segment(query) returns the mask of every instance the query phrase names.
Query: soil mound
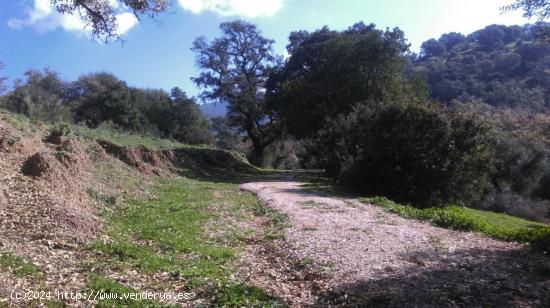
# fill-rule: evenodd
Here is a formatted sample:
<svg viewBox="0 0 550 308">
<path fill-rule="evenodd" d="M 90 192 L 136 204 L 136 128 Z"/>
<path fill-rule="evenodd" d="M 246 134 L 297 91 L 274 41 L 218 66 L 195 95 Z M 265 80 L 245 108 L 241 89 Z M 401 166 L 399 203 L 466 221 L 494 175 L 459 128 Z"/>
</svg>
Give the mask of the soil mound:
<svg viewBox="0 0 550 308">
<path fill-rule="evenodd" d="M 151 150 L 143 146 L 133 147 L 122 146 L 103 140 L 97 140 L 98 144 L 103 148 L 104 152 L 139 170 L 147 174 L 160 174 L 164 171 L 169 171 L 173 168 L 174 156 L 170 151 L 162 150 Z"/>
<path fill-rule="evenodd" d="M 255 167 L 251 165 L 243 155 L 234 152 L 216 149 L 202 148 L 183 148 L 172 150 L 157 150 L 149 149 L 143 146 L 133 147 L 121 146 L 102 139 L 97 142 L 106 153 L 139 170 L 148 174 L 160 174 L 168 172 L 177 173 L 183 171 L 190 171 L 197 174 L 207 174 L 213 171 L 220 170 L 243 173 L 258 171 Z"/>
<path fill-rule="evenodd" d="M 60 145 L 53 149 L 49 149 L 38 152 L 31 156 L 24 162 L 21 170 L 24 175 L 36 177 L 46 177 L 52 179 L 56 178 L 61 179 L 66 178 L 67 173 L 74 175 L 79 175 L 84 168 L 89 164 L 89 159 L 86 153 L 78 144 L 74 139 L 65 139 Z"/>
<path fill-rule="evenodd" d="M 7 128 L 0 123 L 0 153 L 14 153 L 29 154 L 37 150 L 33 148 L 32 141 L 25 137 L 19 132 L 15 130 Z"/>
<path fill-rule="evenodd" d="M 37 177 L 43 176 L 54 169 L 54 166 L 57 160 L 50 153 L 44 152 L 37 152 L 26 160 L 23 164 L 22 169 L 22 173 L 25 175 Z"/>
<path fill-rule="evenodd" d="M 180 149 L 176 150 L 176 154 L 179 159 L 179 163 L 185 167 L 190 168 L 209 170 L 214 169 L 223 169 L 229 171 L 241 173 L 258 171 L 256 167 L 252 166 L 244 156 L 238 153 L 230 151 L 216 149 L 198 148 L 187 148 L 185 149 Z"/>
</svg>

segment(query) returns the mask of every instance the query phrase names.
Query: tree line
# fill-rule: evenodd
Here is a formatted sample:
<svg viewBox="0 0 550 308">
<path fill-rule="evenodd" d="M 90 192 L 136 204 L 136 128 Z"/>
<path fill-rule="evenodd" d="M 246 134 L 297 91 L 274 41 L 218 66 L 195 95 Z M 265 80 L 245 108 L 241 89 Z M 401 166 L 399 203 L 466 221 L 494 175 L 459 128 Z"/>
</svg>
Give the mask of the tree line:
<svg viewBox="0 0 550 308">
<path fill-rule="evenodd" d="M 50 69 L 38 70 L 31 69 L 24 74 L 26 78 L 16 80 L 12 91 L 4 96 L 0 106 L 17 113 L 23 114 L 31 118 L 46 121 L 56 122 L 63 121 L 82 124 L 95 128 L 102 126 L 126 131 L 151 134 L 159 137 L 173 139 L 184 143 L 195 144 L 211 144 L 213 140 L 210 124 L 193 98 L 189 98 L 180 88 L 173 88 L 170 93 L 160 89 L 143 89 L 129 86 L 112 74 L 103 72 L 94 73 L 83 75 L 75 81 L 67 82 L 60 79 L 58 74 Z"/>
</svg>

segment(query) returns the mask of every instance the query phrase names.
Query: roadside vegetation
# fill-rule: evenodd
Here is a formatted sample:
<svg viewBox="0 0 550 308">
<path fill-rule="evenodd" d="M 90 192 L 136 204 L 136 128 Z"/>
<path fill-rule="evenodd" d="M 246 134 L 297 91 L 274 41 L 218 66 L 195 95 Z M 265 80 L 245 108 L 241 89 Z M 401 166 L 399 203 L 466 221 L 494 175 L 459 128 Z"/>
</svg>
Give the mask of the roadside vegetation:
<svg viewBox="0 0 550 308">
<path fill-rule="evenodd" d="M 31 262 L 21 257 L 8 252 L 0 252 L 0 267 L 8 270 L 18 277 L 25 277 L 29 276 L 38 278 L 42 276 L 42 273 L 39 267 Z"/>
<path fill-rule="evenodd" d="M 96 128 L 91 128 L 81 125 L 70 125 L 70 130 L 76 136 L 91 140 L 105 140 L 121 146 L 127 146 L 132 147 L 143 146 L 149 149 L 172 149 L 194 147 L 202 147 L 200 146 L 194 146 L 176 141 L 172 139 L 160 138 L 151 134 L 145 133 L 139 133 L 127 131 L 125 132 L 112 127 L 101 126 Z"/>
<path fill-rule="evenodd" d="M 453 205 L 442 207 L 434 207 L 421 209 L 410 206 L 397 203 L 383 197 L 371 197 L 369 198 L 360 198 L 361 202 L 382 207 L 388 212 L 395 213 L 403 217 L 413 219 L 424 220 L 441 227 L 464 231 L 473 231 L 482 233 L 494 238 L 510 241 L 526 242 L 547 253 L 550 252 L 550 226 L 542 223 L 527 220 L 505 214 Z"/>
</svg>

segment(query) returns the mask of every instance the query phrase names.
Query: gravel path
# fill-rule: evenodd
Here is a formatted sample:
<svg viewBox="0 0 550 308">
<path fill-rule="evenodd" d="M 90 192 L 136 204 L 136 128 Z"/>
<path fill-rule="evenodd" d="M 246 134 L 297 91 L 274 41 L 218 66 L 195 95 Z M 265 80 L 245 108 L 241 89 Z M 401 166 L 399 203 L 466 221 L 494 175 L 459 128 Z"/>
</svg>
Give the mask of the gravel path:
<svg viewBox="0 0 550 308">
<path fill-rule="evenodd" d="M 303 183 L 291 181 L 276 182 L 258 182 L 243 184 L 242 189 L 254 193 L 267 205 L 288 215 L 290 225 L 286 230 L 286 238 L 300 258 L 313 261 L 326 269 L 332 290 L 318 295 L 318 304 L 394 306 L 442 305 L 453 306 L 550 306 L 550 259 L 538 253 L 531 252 L 525 245 L 494 240 L 476 233 L 452 231 L 421 222 L 402 218 L 375 206 L 363 204 L 353 199 L 333 197 L 303 189 Z"/>
</svg>

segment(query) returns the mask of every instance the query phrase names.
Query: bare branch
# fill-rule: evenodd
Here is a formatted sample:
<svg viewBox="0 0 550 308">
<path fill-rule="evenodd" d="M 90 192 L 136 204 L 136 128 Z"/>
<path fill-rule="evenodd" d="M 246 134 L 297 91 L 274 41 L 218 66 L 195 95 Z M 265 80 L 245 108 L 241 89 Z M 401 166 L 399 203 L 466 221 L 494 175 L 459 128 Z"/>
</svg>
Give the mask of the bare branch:
<svg viewBox="0 0 550 308">
<path fill-rule="evenodd" d="M 118 25 L 116 17 L 116 13 L 108 0 L 50 0 L 50 2 L 56 9 L 59 13 L 72 15 L 77 14 L 86 22 L 86 27 L 90 26 L 92 30 L 92 38 L 101 40 L 107 42 L 113 39 L 118 41 L 122 41 L 117 31 Z M 170 6 L 170 0 L 116 0 L 122 5 L 129 8 L 138 19 L 144 15 L 149 17 L 153 17 L 157 14 L 166 11 Z"/>
</svg>

